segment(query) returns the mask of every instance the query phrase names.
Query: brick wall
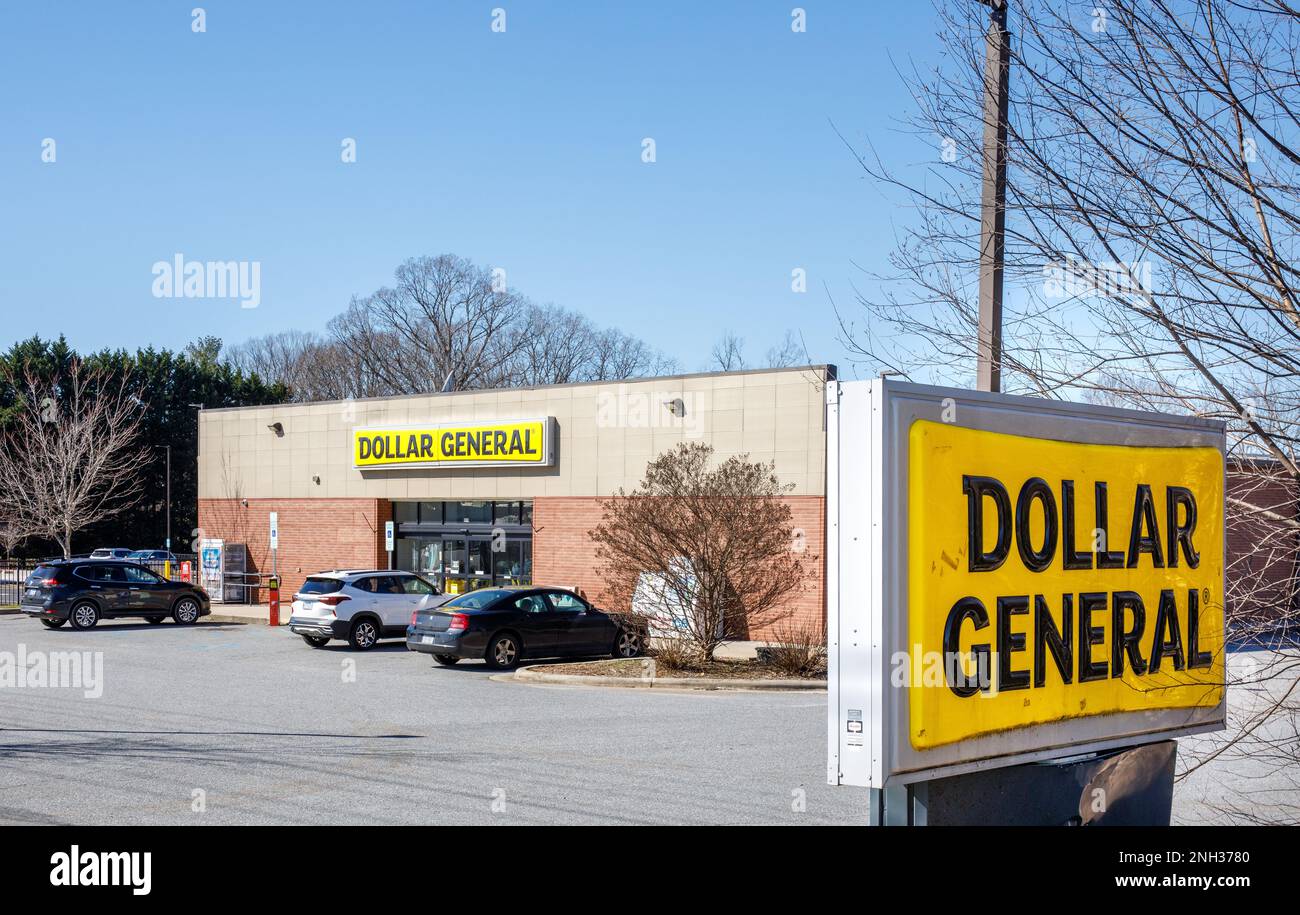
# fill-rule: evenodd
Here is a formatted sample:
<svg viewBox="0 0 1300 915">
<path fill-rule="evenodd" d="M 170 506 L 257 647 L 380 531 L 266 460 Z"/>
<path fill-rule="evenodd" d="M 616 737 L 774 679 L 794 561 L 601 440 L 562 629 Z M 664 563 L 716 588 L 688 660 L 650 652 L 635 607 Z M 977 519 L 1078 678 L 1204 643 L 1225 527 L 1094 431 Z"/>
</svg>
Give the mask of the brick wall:
<svg viewBox="0 0 1300 915">
<path fill-rule="evenodd" d="M 1300 552 L 1300 540 L 1295 529 L 1265 513 L 1300 521 L 1296 488 L 1274 463 L 1263 461 L 1233 461 L 1227 475 L 1227 493 L 1230 501 L 1236 499 L 1262 511 L 1253 512 L 1237 502 L 1229 501 L 1227 508 L 1227 567 L 1225 572 L 1229 601 L 1229 615 L 1248 627 L 1260 627 L 1289 618 L 1295 625 L 1296 604 L 1295 579 Z"/>
<path fill-rule="evenodd" d="M 387 566 L 387 556 L 384 550 L 384 526 L 391 518 L 391 504 L 385 499 L 248 499 L 246 507 L 239 499 L 199 499 L 199 525 L 203 536 L 247 545 L 249 570 L 269 574 L 272 566 L 269 545 L 269 512 L 278 512 L 279 539 L 278 568 L 282 581 L 282 596 L 293 594 L 309 574 L 332 568 L 383 568 Z M 258 603 L 265 600 L 265 593 L 256 593 L 254 598 Z"/>
<path fill-rule="evenodd" d="M 602 582 L 597 572 L 593 544 L 588 534 L 601 520 L 600 498 L 590 497 L 548 497 L 534 499 L 534 582 L 543 584 L 578 588 L 597 605 L 607 603 Z M 796 621 L 818 623 L 825 621 L 824 580 L 824 498 L 819 496 L 789 496 L 784 499 L 792 508 L 794 528 L 804 532 L 807 550 L 816 557 L 816 572 L 790 600 L 788 606 Z M 774 637 L 770 624 L 749 633 L 751 639 L 764 639 Z"/>
</svg>

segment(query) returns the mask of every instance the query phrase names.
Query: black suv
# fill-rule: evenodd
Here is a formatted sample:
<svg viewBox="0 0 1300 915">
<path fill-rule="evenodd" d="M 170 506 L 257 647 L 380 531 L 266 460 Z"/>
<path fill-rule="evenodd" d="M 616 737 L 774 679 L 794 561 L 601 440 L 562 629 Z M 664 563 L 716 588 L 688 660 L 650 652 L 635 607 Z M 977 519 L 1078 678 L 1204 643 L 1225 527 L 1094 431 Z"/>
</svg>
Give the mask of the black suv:
<svg viewBox="0 0 1300 915">
<path fill-rule="evenodd" d="M 38 566 L 26 580 L 19 607 L 23 613 L 39 618 L 48 628 L 59 628 L 69 621 L 75 629 L 90 629 L 102 618 L 141 617 L 156 625 L 170 616 L 177 624 L 191 624 L 211 612 L 209 597 L 204 590 L 188 583 L 165 579 L 144 566 L 129 562 L 97 559 L 51 561 Z"/>
</svg>

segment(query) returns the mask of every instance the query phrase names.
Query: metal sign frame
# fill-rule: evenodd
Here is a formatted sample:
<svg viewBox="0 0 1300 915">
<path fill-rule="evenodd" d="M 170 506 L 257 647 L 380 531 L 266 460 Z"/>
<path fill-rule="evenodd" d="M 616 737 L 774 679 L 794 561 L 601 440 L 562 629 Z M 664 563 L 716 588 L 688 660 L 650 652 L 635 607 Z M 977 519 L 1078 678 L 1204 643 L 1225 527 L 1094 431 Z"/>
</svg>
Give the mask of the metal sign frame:
<svg viewBox="0 0 1300 915">
<path fill-rule="evenodd" d="M 827 389 L 827 432 L 826 575 L 828 631 L 828 782 L 881 789 L 939 777 L 1156 741 L 1225 727 L 1227 692 L 1216 707 L 1121 712 L 1052 722 L 986 735 L 924 750 L 913 749 L 908 737 L 908 690 L 890 685 L 890 658 L 907 649 L 908 565 L 908 432 L 915 419 L 942 421 L 944 407 L 956 408 L 956 426 L 1073 443 L 1143 446 L 1210 446 L 1226 453 L 1225 424 L 1216 421 L 884 380 L 830 383 Z"/>
</svg>

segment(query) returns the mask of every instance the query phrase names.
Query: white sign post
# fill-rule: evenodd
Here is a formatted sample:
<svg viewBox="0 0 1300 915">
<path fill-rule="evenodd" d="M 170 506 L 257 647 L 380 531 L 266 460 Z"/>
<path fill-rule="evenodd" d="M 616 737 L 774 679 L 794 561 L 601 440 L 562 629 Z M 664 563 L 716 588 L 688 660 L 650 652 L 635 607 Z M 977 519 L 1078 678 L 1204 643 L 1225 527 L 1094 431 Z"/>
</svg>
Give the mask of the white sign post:
<svg viewBox="0 0 1300 915">
<path fill-rule="evenodd" d="M 388 567 L 392 569 L 393 552 L 395 548 L 395 525 L 393 521 L 389 521 L 385 523 L 385 548 L 388 555 Z"/>
<path fill-rule="evenodd" d="M 269 544 L 272 556 L 272 575 L 278 574 L 278 512 L 269 512 Z"/>
</svg>

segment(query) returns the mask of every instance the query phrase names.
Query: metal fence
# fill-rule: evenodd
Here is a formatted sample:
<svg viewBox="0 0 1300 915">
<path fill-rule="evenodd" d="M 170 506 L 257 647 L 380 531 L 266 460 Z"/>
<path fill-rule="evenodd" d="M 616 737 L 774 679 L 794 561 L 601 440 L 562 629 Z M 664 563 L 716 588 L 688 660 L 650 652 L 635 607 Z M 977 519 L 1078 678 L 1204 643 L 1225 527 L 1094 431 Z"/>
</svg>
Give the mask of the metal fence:
<svg viewBox="0 0 1300 915">
<path fill-rule="evenodd" d="M 0 607 L 13 606 L 18 604 L 27 579 L 35 568 L 41 564 L 62 557 L 53 557 L 44 559 L 18 559 L 0 560 Z M 146 567 L 159 575 L 174 580 L 182 580 L 182 564 L 188 561 L 190 569 L 189 581 L 200 585 L 198 559 L 195 554 L 174 554 L 177 558 L 175 562 L 156 560 L 141 561 L 127 560 Z M 86 560 L 87 555 L 72 557 Z"/>
</svg>

